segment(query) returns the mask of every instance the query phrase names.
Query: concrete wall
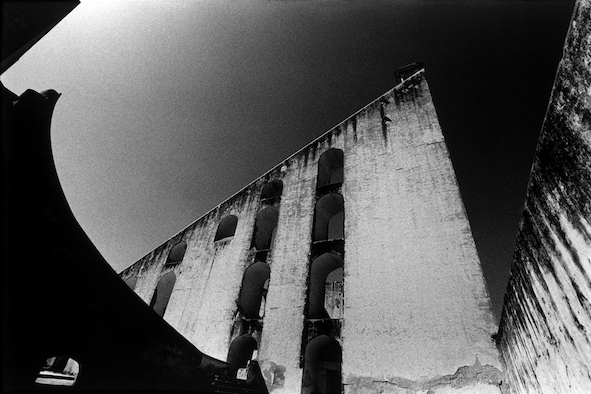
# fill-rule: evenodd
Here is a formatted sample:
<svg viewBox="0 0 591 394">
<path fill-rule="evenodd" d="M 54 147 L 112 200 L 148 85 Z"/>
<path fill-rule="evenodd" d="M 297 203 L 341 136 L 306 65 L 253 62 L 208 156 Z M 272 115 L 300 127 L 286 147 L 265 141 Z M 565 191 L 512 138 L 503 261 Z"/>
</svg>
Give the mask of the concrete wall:
<svg viewBox="0 0 591 394">
<path fill-rule="evenodd" d="M 259 342 L 258 359 L 269 388 L 273 393 L 296 393 L 301 391 L 306 361 L 304 356 L 308 341 L 321 334 L 334 338 L 342 348 L 342 382 L 346 393 L 468 392 L 478 385 L 486 388 L 478 392 L 499 392 L 500 375 L 498 355 L 491 336 L 496 330 L 478 257 L 423 70 L 417 69 L 415 74 L 280 164 L 122 273 L 123 280 L 138 275 L 135 292 L 148 303 L 160 277 L 171 270 L 177 274 L 177 280 L 164 318 L 205 354 L 225 361 L 231 341 L 246 328 Z M 258 259 L 250 248 L 255 216 L 268 202 L 260 200 L 261 188 L 274 178 L 283 181 L 283 195 L 272 204 L 280 210 L 274 243 L 266 261 L 270 268 L 270 279 L 264 316 L 259 322 L 244 321 L 237 309 L 242 277 L 247 267 Z M 316 187 L 319 157 L 331 147 L 344 151 L 344 182 L 330 189 L 344 196 L 344 238 L 321 242 L 312 242 L 315 202 L 328 189 Z M 306 319 L 310 264 L 324 252 L 331 252 L 344 260 L 344 310 L 342 319 Z M 212 242 L 219 221 L 229 213 L 238 216 L 238 224 L 234 238 L 221 245 Z M 167 253 L 181 239 L 189 245 L 182 263 L 165 267 Z"/>
<path fill-rule="evenodd" d="M 591 68 L 591 2 L 585 0 L 577 2 L 543 126 L 531 175 L 527 198 L 517 239 L 513 264 L 502 316 L 499 342 L 509 381 L 515 393 L 591 393 L 591 303 Z"/>
<path fill-rule="evenodd" d="M 344 353 L 343 372 L 348 392 L 356 392 L 355 385 L 359 378 L 369 378 L 394 383 L 404 379 L 421 381 L 442 375 L 453 375 L 459 366 L 473 365 L 477 356 L 481 363 L 499 366 L 498 356 L 490 338 L 496 329 L 490 310 L 490 302 L 483 278 L 478 257 L 451 163 L 426 82 L 420 75 L 400 89 L 395 89 L 357 115 L 357 130 L 363 130 L 355 142 L 353 133 L 347 135 L 345 183 L 346 239 Z"/>
</svg>

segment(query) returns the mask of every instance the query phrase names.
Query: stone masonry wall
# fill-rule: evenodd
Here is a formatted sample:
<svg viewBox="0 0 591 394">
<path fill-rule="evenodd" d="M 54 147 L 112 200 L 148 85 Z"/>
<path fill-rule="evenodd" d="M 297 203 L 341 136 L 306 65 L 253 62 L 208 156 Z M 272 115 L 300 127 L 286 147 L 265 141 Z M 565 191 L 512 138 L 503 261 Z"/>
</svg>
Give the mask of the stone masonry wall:
<svg viewBox="0 0 591 394">
<path fill-rule="evenodd" d="M 427 393 L 469 392 L 476 387 L 483 393 L 499 393 L 500 376 L 498 355 L 491 336 L 496 330 L 480 265 L 447 150 L 444 142 L 423 70 L 417 68 L 416 73 L 281 163 L 120 274 L 124 280 L 137 276 L 135 291 L 148 304 L 159 279 L 168 271 L 176 272 L 177 280 L 163 318 L 207 355 L 225 361 L 235 332 L 238 302 L 243 274 L 252 260 L 251 241 L 256 214 L 264 207 L 259 196 L 264 185 L 273 180 L 283 181 L 275 239 L 266 261 L 270 269 L 270 280 L 260 332 L 257 357 L 269 390 L 274 393 L 299 393 L 302 388 L 305 347 L 325 322 L 305 320 L 311 260 L 320 248 L 330 245 L 338 249 L 344 245 L 344 310 L 342 319 L 330 323 L 333 336 L 342 349 L 342 382 L 345 393 Z M 344 152 L 344 181 L 340 190 L 344 198 L 345 240 L 321 245 L 312 243 L 318 162 L 321 154 L 332 147 Z M 213 242 L 218 223 L 228 214 L 237 215 L 238 223 L 234 238 L 223 242 Z M 182 263 L 165 266 L 169 250 L 182 239 L 188 244 Z"/>
<path fill-rule="evenodd" d="M 576 3 L 574 12 L 537 149 L 517 239 L 510 279 L 506 294 L 500 329 L 500 348 L 513 393 L 591 393 L 591 228 L 591 1 L 583 0 Z"/>
<path fill-rule="evenodd" d="M 388 93 L 356 115 L 354 125 L 348 124 L 349 129 L 364 130 L 356 136 L 347 132 L 344 192 L 346 219 L 345 304 L 343 338 L 343 377 L 347 393 L 368 392 L 364 382 L 369 379 L 375 382 L 371 392 L 413 392 L 421 387 L 421 383 L 442 375 L 453 375 L 460 366 L 472 366 L 476 361 L 499 368 L 498 355 L 490 336 L 497 330 L 490 311 L 490 301 L 466 214 L 426 81 L 421 75 Z M 498 376 L 492 382 L 491 392 L 498 392 Z"/>
</svg>

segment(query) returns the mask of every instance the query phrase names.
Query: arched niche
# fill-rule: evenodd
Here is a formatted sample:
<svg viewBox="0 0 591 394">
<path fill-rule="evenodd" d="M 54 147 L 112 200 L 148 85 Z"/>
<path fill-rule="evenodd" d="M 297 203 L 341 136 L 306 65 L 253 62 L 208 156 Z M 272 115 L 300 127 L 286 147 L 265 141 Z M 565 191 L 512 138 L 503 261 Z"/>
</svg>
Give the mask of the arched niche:
<svg viewBox="0 0 591 394">
<path fill-rule="evenodd" d="M 335 339 L 325 335 L 319 335 L 308 342 L 305 350 L 304 359 L 304 366 L 302 388 L 302 394 L 318 394 L 341 393 L 341 375 L 342 353 L 340 345 Z"/>
<path fill-rule="evenodd" d="M 310 275 L 309 294 L 307 319 L 314 319 L 331 318 L 331 317 L 325 308 L 325 297 L 327 277 L 336 270 L 343 267 L 343 261 L 340 256 L 333 253 L 325 253 L 313 260 L 310 269 Z M 334 275 L 338 276 L 338 272 Z"/>
<path fill-rule="evenodd" d="M 334 148 L 329 149 L 320 156 L 318 163 L 317 188 L 330 185 L 339 184 L 343 182 L 343 173 L 344 155 L 342 150 Z"/>
<path fill-rule="evenodd" d="M 214 238 L 214 242 L 228 238 L 234 236 L 238 220 L 238 218 L 234 215 L 228 215 L 221 220 L 219 224 Z"/>
<path fill-rule="evenodd" d="M 275 230 L 277 226 L 279 214 L 279 210 L 275 207 L 269 205 L 258 213 L 255 219 L 255 227 L 251 246 L 255 247 L 258 250 L 266 250 L 271 248 L 274 237 Z"/>
<path fill-rule="evenodd" d="M 184 257 L 186 251 L 187 245 L 185 241 L 180 241 L 180 242 L 173 246 L 170 251 L 167 258 L 166 264 L 176 264 L 181 263 Z"/>
<path fill-rule="evenodd" d="M 137 280 L 137 275 L 133 275 L 125 280 L 125 282 L 131 290 L 134 290 L 136 286 Z"/>
<path fill-rule="evenodd" d="M 176 279 L 176 275 L 172 272 L 168 272 L 160 278 L 153 295 L 150 305 L 159 316 L 163 317 L 171 295 Z"/>
<path fill-rule="evenodd" d="M 41 369 L 35 381 L 35 384 L 55 386 L 74 386 L 80 371 L 80 366 L 77 361 L 67 356 L 57 356 L 53 357 L 47 358 L 45 364 Z"/>
<path fill-rule="evenodd" d="M 239 304 L 242 313 L 245 318 L 254 319 L 261 318 L 260 311 L 261 304 L 268 288 L 268 281 L 270 277 L 270 268 L 266 263 L 258 261 L 248 267 L 244 273 L 240 295 Z"/>
<path fill-rule="evenodd" d="M 233 377 L 235 377 L 236 373 L 239 368 L 244 368 L 252 357 L 254 351 L 258 349 L 257 341 L 249 334 L 243 334 L 233 340 L 230 346 L 227 359 L 227 363 L 230 364 L 230 370 Z"/>
<path fill-rule="evenodd" d="M 322 197 L 316 202 L 315 211 L 314 237 L 314 241 L 319 241 L 331 239 L 339 239 L 344 238 L 344 200 L 342 195 L 338 193 L 328 193 Z"/>
<path fill-rule="evenodd" d="M 263 187 L 263 188 L 261 192 L 261 200 L 262 200 L 279 197 L 281 196 L 283 188 L 283 182 L 280 180 L 273 180 L 269 182 Z"/>
</svg>

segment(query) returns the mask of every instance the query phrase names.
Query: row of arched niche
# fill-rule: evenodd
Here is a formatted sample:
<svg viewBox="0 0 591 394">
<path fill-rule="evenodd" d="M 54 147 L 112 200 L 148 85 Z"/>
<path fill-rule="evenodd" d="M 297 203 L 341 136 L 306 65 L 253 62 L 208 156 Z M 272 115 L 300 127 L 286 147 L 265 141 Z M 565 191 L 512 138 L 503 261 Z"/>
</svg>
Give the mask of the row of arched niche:
<svg viewBox="0 0 591 394">
<path fill-rule="evenodd" d="M 270 271 L 265 262 L 258 261 L 246 270 L 243 280 L 243 289 L 239 303 L 247 318 L 258 318 L 259 309 L 265 283 L 269 279 Z M 268 205 L 258 213 L 255 219 L 254 231 L 251 246 L 258 251 L 267 251 L 271 248 L 275 235 L 279 211 L 274 205 Z M 176 280 L 176 276 L 173 271 L 168 271 L 159 280 L 152 297 L 150 304 L 158 315 L 163 316 Z M 232 240 L 238 223 L 237 215 L 227 215 L 221 219 L 218 225 L 213 242 L 221 246 Z M 273 180 L 264 186 L 261 193 L 261 201 L 271 202 L 280 197 L 283 189 L 283 183 L 279 180 Z M 186 241 L 182 240 L 172 247 L 164 267 L 177 264 L 182 262 L 187 246 Z M 126 281 L 131 288 L 135 287 L 137 277 L 132 277 Z"/>
<path fill-rule="evenodd" d="M 336 189 L 343 183 L 343 150 L 332 148 L 323 153 L 318 160 L 317 187 L 312 236 L 312 242 L 317 243 L 344 239 L 344 198 Z M 334 307 L 328 312 L 325 304 L 328 287 L 335 283 L 343 283 L 343 259 L 335 253 L 324 253 L 313 260 L 310 266 L 310 278 L 306 314 L 306 319 L 340 318 Z M 340 392 L 340 362 L 341 354 L 339 342 L 327 335 L 320 335 L 310 340 L 305 349 L 304 386 L 309 379 L 316 380 L 317 376 L 323 375 L 329 387 L 336 387 L 337 375 Z M 270 268 L 264 258 L 254 262 L 244 271 L 238 304 L 242 319 L 259 319 L 263 317 L 265 300 L 270 278 Z M 269 203 L 256 215 L 251 247 L 260 252 L 270 251 L 274 241 L 279 215 L 279 210 L 276 203 L 282 194 L 283 184 L 281 180 L 272 180 L 262 188 L 260 201 Z M 230 345 L 227 360 L 234 370 L 245 367 L 258 347 L 256 339 L 248 332 L 234 339 Z M 163 316 L 176 280 L 175 272 L 169 271 L 160 278 L 152 297 L 150 305 L 158 315 Z M 236 215 L 227 215 L 220 221 L 213 242 L 223 243 L 229 242 L 234 235 L 238 221 Z M 165 266 L 181 263 L 187 247 L 184 239 L 171 248 Z M 131 277 L 125 282 L 134 290 L 137 277 Z"/>
<path fill-rule="evenodd" d="M 237 329 L 241 334 L 231 342 L 226 360 L 230 366 L 230 374 L 236 376 L 238 369 L 245 368 L 258 348 L 258 341 L 249 332 L 247 321 L 258 320 L 263 318 L 265 310 L 266 295 L 268 290 L 271 270 L 266 259 L 273 246 L 279 217 L 279 210 L 278 206 L 283 188 L 283 183 L 279 180 L 273 180 L 263 187 L 260 200 L 266 206 L 258 212 L 255 221 L 250 250 L 254 252 L 254 262 L 245 269 L 243 276 L 238 300 L 237 323 Z"/>
<path fill-rule="evenodd" d="M 344 164 L 343 152 L 338 149 L 330 149 L 319 158 L 319 168 L 316 195 L 317 200 L 314 215 L 314 232 L 312 236 L 313 248 L 320 243 L 338 241 L 344 243 L 344 199 L 339 190 L 344 180 L 343 174 Z M 310 266 L 310 279 L 306 317 L 308 330 L 312 321 L 319 319 L 343 319 L 343 287 L 344 275 L 342 255 L 331 252 L 323 253 L 315 257 Z M 308 340 L 304 352 L 302 387 L 302 394 L 321 393 L 342 393 L 341 376 L 342 352 L 339 342 L 331 336 L 332 332 L 319 334 Z M 341 252 L 345 249 L 341 243 Z M 335 250 L 329 247 L 323 250 Z"/>
<path fill-rule="evenodd" d="M 320 156 L 318 163 L 317 185 L 312 234 L 312 243 L 319 243 L 344 239 L 344 198 L 338 191 L 343 182 L 343 152 L 339 149 L 329 149 Z M 341 392 L 341 346 L 337 340 L 324 333 L 311 339 L 306 345 L 304 353 L 304 370 L 302 386 L 303 393 L 320 393 Z M 343 259 L 336 253 L 324 253 L 315 258 L 310 265 L 308 295 L 306 313 L 306 319 L 342 319 L 342 305 L 334 306 L 335 297 L 331 297 L 332 305 L 326 298 L 336 290 L 342 293 L 343 273 Z M 265 298 L 270 276 L 270 268 L 264 261 L 257 261 L 246 269 L 244 274 L 239 301 L 239 307 L 244 318 L 251 319 L 260 319 L 265 311 L 259 308 Z M 233 340 L 230 346 L 227 359 L 233 370 L 245 367 L 259 346 L 256 340 L 250 333 L 244 333 Z M 335 289 L 338 283 L 341 288 Z"/>
</svg>

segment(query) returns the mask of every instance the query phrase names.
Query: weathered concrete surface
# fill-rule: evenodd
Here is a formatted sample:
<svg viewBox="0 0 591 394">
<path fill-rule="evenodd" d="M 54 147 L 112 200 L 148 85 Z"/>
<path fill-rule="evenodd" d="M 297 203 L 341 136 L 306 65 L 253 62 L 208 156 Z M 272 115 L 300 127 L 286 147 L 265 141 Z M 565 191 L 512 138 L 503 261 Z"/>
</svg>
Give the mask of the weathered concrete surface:
<svg viewBox="0 0 591 394">
<path fill-rule="evenodd" d="M 542 129 L 515 248 L 513 264 L 502 315 L 499 344 L 506 367 L 507 377 L 514 393 L 591 393 L 591 136 L 591 4 L 589 0 L 577 1 L 564 48 L 563 58 L 560 62 L 550 102 Z"/>
<path fill-rule="evenodd" d="M 478 360 L 472 365 L 459 368 L 453 375 L 440 376 L 435 378 L 424 381 L 418 381 L 392 376 L 385 376 L 381 379 L 369 378 L 356 378 L 352 377 L 349 379 L 352 389 L 346 388 L 345 392 L 354 394 L 371 393 L 377 392 L 388 394 L 444 394 L 451 393 L 458 394 L 462 393 L 469 394 L 498 394 L 502 392 L 506 392 L 506 386 L 503 381 L 503 374 L 495 367 L 488 365 L 481 365 Z"/>
<path fill-rule="evenodd" d="M 231 341 L 245 329 L 241 321 L 249 324 L 247 331 L 258 341 L 257 357 L 269 389 L 274 393 L 300 393 L 302 387 L 305 349 L 308 341 L 321 334 L 334 338 L 342 349 L 342 381 L 347 392 L 381 392 L 381 384 L 356 384 L 367 379 L 378 382 L 388 375 L 421 382 L 454 373 L 460 367 L 473 364 L 476 357 L 493 368 L 499 368 L 498 355 L 490 336 L 496 331 L 478 257 L 423 70 L 417 69 L 415 74 L 290 157 L 122 273 L 123 280 L 137 275 L 135 291 L 145 302 L 149 301 L 160 277 L 172 269 L 178 277 L 164 318 L 204 353 L 225 361 Z M 242 321 L 238 305 L 243 273 L 255 260 L 251 244 L 256 215 L 269 203 L 260 199 L 261 189 L 272 180 L 283 181 L 283 193 L 273 204 L 279 211 L 274 243 L 266 258 L 271 273 L 263 318 L 254 323 Z M 316 186 L 319 157 L 330 148 L 342 149 L 344 157 L 344 181 L 333 189 L 344 197 L 345 238 L 331 243 L 312 243 L 316 199 L 324 193 Z M 330 320 L 306 319 L 310 266 L 322 248 L 336 249 L 344 263 L 344 306 L 342 318 Z M 238 225 L 233 239 L 213 243 L 218 223 L 229 214 L 238 216 Z M 172 266 L 165 265 L 169 250 L 182 239 L 188 244 L 183 262 Z M 469 383 L 487 385 L 498 391 L 498 384 L 475 381 Z"/>
<path fill-rule="evenodd" d="M 149 302 L 159 279 L 168 271 L 173 271 L 178 277 L 165 314 L 164 319 L 207 355 L 224 361 L 227 355 L 231 328 L 236 307 L 236 302 L 249 249 L 258 200 L 249 193 L 243 193 L 228 200 L 132 266 L 125 270 L 121 275 L 123 279 L 136 275 L 137 279 L 135 291 L 145 302 Z M 233 238 L 213 242 L 219 221 L 227 215 L 236 215 L 239 221 Z M 179 265 L 165 266 L 166 259 L 171 248 L 182 239 L 189 244 L 183 260 Z M 259 190 L 262 183 L 258 182 Z"/>
<path fill-rule="evenodd" d="M 470 228 L 427 84 L 420 73 L 400 87 L 391 91 L 356 116 L 357 138 L 355 142 L 353 133 L 348 133 L 344 181 L 346 242 L 343 371 L 345 385 L 349 383 L 349 376 L 365 376 L 379 378 L 386 374 L 417 380 L 453 373 L 459 366 L 473 364 L 476 354 L 483 363 L 499 367 L 498 355 L 490 336 L 497 330 L 490 311 L 490 302 Z M 384 117 L 391 120 L 386 123 L 387 137 L 383 137 Z"/>
</svg>

